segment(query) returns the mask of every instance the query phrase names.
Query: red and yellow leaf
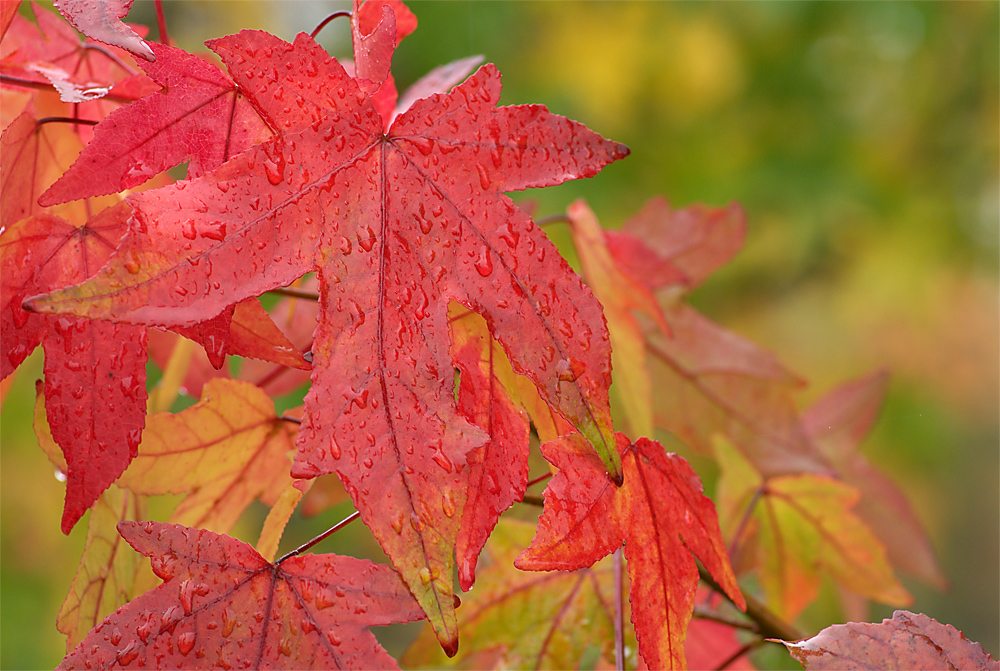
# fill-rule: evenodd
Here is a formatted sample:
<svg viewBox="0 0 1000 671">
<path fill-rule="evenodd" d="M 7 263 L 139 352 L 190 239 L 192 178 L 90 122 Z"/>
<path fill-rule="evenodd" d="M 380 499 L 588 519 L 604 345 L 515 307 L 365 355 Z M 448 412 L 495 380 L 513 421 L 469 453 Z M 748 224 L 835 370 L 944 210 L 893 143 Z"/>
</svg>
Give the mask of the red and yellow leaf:
<svg viewBox="0 0 1000 671">
<path fill-rule="evenodd" d="M 118 531 L 136 550 L 151 558 L 153 570 L 165 583 L 135 599 L 108 617 L 62 662 L 58 669 L 106 669 L 133 664 L 166 668 L 348 668 L 359 669 L 396 668 L 395 662 L 378 643 L 367 627 L 421 619 L 421 612 L 392 568 L 338 555 L 300 555 L 276 564 L 269 563 L 250 546 L 238 540 L 206 531 L 150 522 L 122 522 Z"/>
<path fill-rule="evenodd" d="M 927 534 L 907 499 L 895 484 L 859 452 L 859 444 L 871 429 L 885 394 L 888 380 L 888 372 L 880 370 L 862 378 L 841 385 L 820 399 L 802 415 L 804 426 L 817 447 L 828 458 L 842 480 L 858 489 L 863 496 L 854 510 L 885 545 L 891 563 L 896 567 L 940 589 L 945 589 L 948 585 L 939 565 Z"/>
<path fill-rule="evenodd" d="M 545 506 L 533 544 L 514 563 L 524 570 L 571 570 L 589 566 L 624 543 L 630 578 L 630 597 L 639 650 L 650 669 L 685 668 L 683 643 L 698 582 L 697 557 L 735 603 L 743 607 L 743 598 L 732 571 L 720 533 L 714 505 L 702 492 L 701 483 L 686 461 L 676 455 L 666 453 L 659 444 L 644 437 L 632 444 L 623 434 L 617 434 L 624 471 L 623 485 L 617 487 L 596 457 L 584 451 L 577 434 L 542 446 L 544 456 L 559 469 L 545 490 Z"/>
<path fill-rule="evenodd" d="M 201 402 L 176 414 L 160 413 L 149 416 L 138 456 L 118 483 L 137 493 L 152 495 L 171 493 L 188 495 L 175 509 L 171 521 L 224 532 L 230 529 L 248 505 L 257 497 L 271 505 L 291 481 L 289 453 L 294 447 L 295 426 L 276 417 L 272 399 L 249 383 L 220 379 L 206 384 Z"/>
<path fill-rule="evenodd" d="M 727 536 L 742 533 L 733 543 L 742 544 L 748 542 L 746 530 L 755 529 L 758 538 L 754 546 L 756 553 L 752 561 L 760 568 L 759 577 L 769 604 L 782 617 L 792 621 L 818 593 L 823 574 L 827 574 L 846 587 L 869 598 L 893 605 L 907 605 L 913 600 L 896 579 L 888 562 L 884 546 L 863 521 L 852 512 L 861 494 L 851 486 L 832 477 L 810 473 L 763 478 L 738 451 L 721 438 L 716 443 L 717 458 L 722 471 L 718 489 L 720 515 Z M 744 518 L 754 520 L 755 528 L 749 525 Z"/>
</svg>

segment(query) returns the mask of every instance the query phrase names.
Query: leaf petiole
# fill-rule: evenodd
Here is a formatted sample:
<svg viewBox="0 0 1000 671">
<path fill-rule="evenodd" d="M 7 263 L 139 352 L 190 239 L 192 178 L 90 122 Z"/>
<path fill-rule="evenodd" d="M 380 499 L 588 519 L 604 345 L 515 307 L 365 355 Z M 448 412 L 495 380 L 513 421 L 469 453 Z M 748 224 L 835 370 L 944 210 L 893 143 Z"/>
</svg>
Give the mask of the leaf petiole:
<svg viewBox="0 0 1000 671">
<path fill-rule="evenodd" d="M 274 565 L 279 565 L 286 560 L 299 554 L 312 547 L 347 525 L 360 517 L 360 513 L 357 510 L 346 518 L 329 529 L 284 555 L 275 562 Z"/>
<path fill-rule="evenodd" d="M 317 25 L 310 34 L 310 37 L 315 39 L 319 32 L 329 23 L 333 20 L 340 17 L 352 17 L 352 12 L 345 10 L 340 10 L 330 14 Z"/>
</svg>

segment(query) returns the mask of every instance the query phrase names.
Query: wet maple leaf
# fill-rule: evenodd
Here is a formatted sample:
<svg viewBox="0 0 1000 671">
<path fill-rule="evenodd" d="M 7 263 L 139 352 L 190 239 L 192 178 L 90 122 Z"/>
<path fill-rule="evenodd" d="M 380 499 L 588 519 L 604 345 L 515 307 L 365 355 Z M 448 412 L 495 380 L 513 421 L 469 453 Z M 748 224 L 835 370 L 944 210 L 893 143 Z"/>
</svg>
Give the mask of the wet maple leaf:
<svg viewBox="0 0 1000 671">
<path fill-rule="evenodd" d="M 463 596 L 458 615 L 463 648 L 456 657 L 449 659 L 442 652 L 430 628 L 425 628 L 400 660 L 403 665 L 410 668 L 511 669 L 562 669 L 595 668 L 586 661 L 600 656 L 614 660 L 615 584 L 611 557 L 576 571 L 526 572 L 517 570 L 512 564 L 516 556 L 530 541 L 534 532 L 534 524 L 505 518 L 498 523 L 483 552 L 489 565 L 480 574 L 475 590 Z M 636 668 L 634 631 L 625 628 L 626 668 Z M 489 663 L 484 663 L 484 655 L 490 655 Z M 627 619 L 627 601 L 624 606 Z"/>
<path fill-rule="evenodd" d="M 67 490 L 61 530 L 67 534 L 100 494 L 123 472 L 136 453 L 144 423 L 146 395 L 145 330 L 141 327 L 103 322 L 74 317 L 30 314 L 19 307 L 24 296 L 84 279 L 108 257 L 125 229 L 126 204 L 122 203 L 99 214 L 80 227 L 61 218 L 42 214 L 27 217 L 0 232 L 0 272 L 2 276 L 2 350 L 0 369 L 6 377 L 40 343 L 45 351 L 44 392 L 54 438 L 62 449 L 67 465 Z"/>
<path fill-rule="evenodd" d="M 421 619 L 422 613 L 392 568 L 353 558 L 334 555 L 300 555 L 270 564 L 246 543 L 207 531 L 150 522 L 122 522 L 117 529 L 131 546 L 151 559 L 154 572 L 166 582 L 109 615 L 62 663 L 58 669 L 104 669 L 133 664 L 163 668 L 397 668 L 395 663 L 367 627 Z"/>
<path fill-rule="evenodd" d="M 912 599 L 893 574 L 884 545 L 852 510 L 858 502 L 861 494 L 855 488 L 830 476 L 810 473 L 763 477 L 742 455 L 723 439 L 716 440 L 716 455 L 722 471 L 717 496 L 721 517 L 728 535 L 741 534 L 732 541 L 740 546 L 748 542 L 747 528 L 754 530 L 757 538 L 751 563 L 760 567 L 760 580 L 772 608 L 784 618 L 792 620 L 816 597 L 824 572 L 852 591 L 885 603 L 900 606 L 909 604 Z"/>
<path fill-rule="evenodd" d="M 134 0 L 56 0 L 55 5 L 69 22 L 88 37 L 103 43 L 120 47 L 147 60 L 154 60 L 155 56 L 148 46 L 135 31 L 121 21 L 127 14 Z"/>
<path fill-rule="evenodd" d="M 218 167 L 231 157 L 273 135 L 229 77 L 212 64 L 180 49 L 153 43 L 149 45 L 157 57 L 155 62 L 140 61 L 139 65 L 162 89 L 111 113 L 95 127 L 93 140 L 86 146 L 78 159 L 41 197 L 40 202 L 45 206 L 83 197 L 117 192 L 135 187 L 160 172 L 189 160 L 188 177 L 195 177 Z"/>
<path fill-rule="evenodd" d="M 783 642 L 793 657 L 809 671 L 837 670 L 842 671 L 859 671 L 872 669 L 974 669 L 985 671 L 998 671 L 1000 664 L 985 652 L 980 644 L 970 641 L 952 626 L 942 624 L 923 614 L 916 614 L 906 611 L 895 611 L 891 619 L 886 618 L 880 624 L 866 623 L 850 623 L 828 627 L 812 638 L 797 642 Z"/>
<path fill-rule="evenodd" d="M 736 604 L 745 607 L 722 540 L 714 505 L 702 492 L 701 483 L 686 461 L 674 454 L 667 454 L 659 443 L 642 437 L 633 444 L 623 434 L 617 434 L 623 466 L 623 483 L 619 488 L 608 476 L 600 460 L 583 449 L 578 433 L 542 446 L 544 457 L 559 469 L 545 490 L 545 503 L 535 539 L 514 563 L 523 570 L 573 570 L 589 566 L 623 544 L 628 564 L 633 623 L 639 643 L 639 650 L 650 669 L 685 668 L 683 641 L 699 579 L 696 556 Z"/>
<path fill-rule="evenodd" d="M 452 91 L 417 101 L 385 131 L 384 120 L 352 77 L 304 33 L 291 45 L 265 33 L 248 31 L 209 43 L 226 63 L 234 79 L 279 136 L 240 155 L 201 178 L 132 197 L 136 224 L 117 254 L 93 282 L 29 301 L 32 309 L 151 324 L 190 325 L 237 301 L 289 283 L 310 270 L 319 271 L 321 303 L 313 350 L 313 375 L 293 475 L 305 478 L 336 470 L 344 481 L 364 519 L 428 613 L 447 648 L 456 647 L 451 581 L 455 522 L 447 515 L 467 452 L 486 437 L 456 413 L 447 334 L 447 304 L 453 299 L 484 315 L 517 371 L 531 377 L 544 399 L 573 422 L 617 472 L 608 401 L 610 354 L 600 306 L 543 234 L 503 193 L 595 175 L 605 164 L 627 155 L 627 149 L 539 106 L 496 107 L 500 92 L 499 72 L 488 64 Z"/>
</svg>

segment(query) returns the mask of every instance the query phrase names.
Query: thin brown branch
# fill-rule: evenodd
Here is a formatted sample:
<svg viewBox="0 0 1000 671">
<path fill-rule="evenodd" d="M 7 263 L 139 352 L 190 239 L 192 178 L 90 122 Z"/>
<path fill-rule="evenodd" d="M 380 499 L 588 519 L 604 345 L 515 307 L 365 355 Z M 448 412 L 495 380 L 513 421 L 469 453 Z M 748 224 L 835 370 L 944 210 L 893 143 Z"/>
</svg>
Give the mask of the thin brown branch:
<svg viewBox="0 0 1000 671">
<path fill-rule="evenodd" d="M 128 64 L 108 49 L 102 45 L 93 43 L 85 43 L 80 46 L 84 49 L 98 52 L 113 62 L 131 75 L 135 75 L 139 74 L 137 70 Z"/>
<path fill-rule="evenodd" d="M 544 499 L 540 496 L 529 495 L 525 495 L 521 501 L 521 503 L 542 507 L 544 504 Z"/>
<path fill-rule="evenodd" d="M 301 425 L 302 421 L 301 419 L 286 415 L 283 414 L 278 417 L 279 420 Z"/>
<path fill-rule="evenodd" d="M 166 26 L 166 22 L 162 2 L 162 0 L 154 0 L 159 38 L 160 44 L 169 45 L 169 38 Z"/>
<path fill-rule="evenodd" d="M 309 36 L 315 39 L 319 32 L 329 23 L 333 20 L 340 17 L 352 17 L 352 12 L 345 10 L 341 10 L 332 13 L 320 22 L 313 30 Z"/>
<path fill-rule="evenodd" d="M 743 629 L 757 633 L 757 625 L 751 622 L 726 615 L 713 608 L 698 604 L 694 606 L 693 617 L 700 619 L 710 620 L 736 628 Z"/>
<path fill-rule="evenodd" d="M 624 629 L 623 584 L 624 575 L 622 554 L 624 549 L 620 547 L 613 553 L 613 572 L 615 609 L 614 618 L 615 654 L 616 671 L 625 671 Z"/>
<path fill-rule="evenodd" d="M 553 474 L 550 472 L 547 473 L 530 480 L 526 484 L 526 488 L 538 483 L 546 480 L 552 477 Z"/>
<path fill-rule="evenodd" d="M 571 223 L 565 214 L 556 214 L 540 218 L 535 220 L 535 224 L 540 227 L 544 227 L 556 223 Z"/>
<path fill-rule="evenodd" d="M 722 671 L 728 667 L 740 657 L 750 652 L 763 644 L 763 640 L 756 640 L 748 642 L 744 645 L 716 667 L 716 671 Z"/>
<path fill-rule="evenodd" d="M 77 118 L 53 116 L 54 117 L 44 117 L 36 121 L 36 126 L 40 126 L 47 123 L 67 123 L 79 125 L 84 125 L 95 126 L 100 122 L 93 120 L 81 119 Z"/>
<path fill-rule="evenodd" d="M 319 294 L 314 292 L 307 291 L 286 287 L 280 287 L 269 291 L 268 293 L 271 293 L 296 298 L 314 301 L 319 301 Z"/>
<path fill-rule="evenodd" d="M 764 638 L 774 638 L 789 641 L 796 641 L 805 638 L 804 634 L 791 624 L 787 623 L 768 609 L 764 604 L 751 595 L 743 592 L 744 599 L 746 603 L 746 614 L 757 626 L 758 633 Z M 713 578 L 703 567 L 699 566 L 700 579 L 707 584 L 710 588 L 729 599 L 729 597 Z"/>
<path fill-rule="evenodd" d="M 360 517 L 360 513 L 356 511 L 334 526 L 295 549 L 284 555 L 275 562 L 275 565 L 279 565 L 286 560 L 301 553 L 317 544 L 339 530 Z"/>
</svg>

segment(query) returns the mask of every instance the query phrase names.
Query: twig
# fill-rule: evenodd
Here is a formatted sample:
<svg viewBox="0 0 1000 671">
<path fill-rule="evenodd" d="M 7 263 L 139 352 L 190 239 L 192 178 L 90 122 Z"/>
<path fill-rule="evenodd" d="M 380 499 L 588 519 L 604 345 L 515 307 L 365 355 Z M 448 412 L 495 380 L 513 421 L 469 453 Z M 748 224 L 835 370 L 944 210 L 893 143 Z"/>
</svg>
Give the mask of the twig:
<svg viewBox="0 0 1000 671">
<path fill-rule="evenodd" d="M 615 612 L 614 618 L 615 638 L 615 651 L 616 671 L 625 671 L 624 636 L 624 615 L 623 600 L 624 596 L 622 587 L 623 581 L 623 567 L 622 556 L 623 550 L 621 546 L 613 553 L 613 561 Z"/>
<path fill-rule="evenodd" d="M 537 226 L 542 227 L 557 223 L 570 223 L 570 221 L 565 214 L 557 214 L 537 219 L 534 222 Z"/>
<path fill-rule="evenodd" d="M 743 596 L 746 603 L 746 615 L 757 624 L 757 631 L 764 638 L 775 638 L 790 641 L 802 640 L 806 636 L 794 626 L 785 622 L 771 611 L 761 602 L 752 596 L 744 592 Z M 700 579 L 712 589 L 727 598 L 731 600 L 726 593 L 703 567 L 699 566 Z"/>
<path fill-rule="evenodd" d="M 526 488 L 543 481 L 552 477 L 553 474 L 550 472 L 547 473 L 530 480 L 526 483 Z"/>
<path fill-rule="evenodd" d="M 302 421 L 301 419 L 286 415 L 282 414 L 277 419 L 284 421 L 301 425 Z"/>
<path fill-rule="evenodd" d="M 129 65 L 115 54 L 102 45 L 91 43 L 83 43 L 80 48 L 99 52 L 131 75 L 135 75 L 139 74 L 137 70 Z"/>
<path fill-rule="evenodd" d="M 154 0 L 155 7 L 160 44 L 169 45 L 169 39 L 166 26 L 166 22 L 162 4 L 162 0 Z"/>
<path fill-rule="evenodd" d="M 36 121 L 36 126 L 40 126 L 47 123 L 67 123 L 81 125 L 96 126 L 99 122 L 95 120 L 91 120 L 68 117 L 60 117 L 55 116 L 51 117 L 44 117 Z"/>
<path fill-rule="evenodd" d="M 521 503 L 532 505 L 540 507 L 543 507 L 544 503 L 543 497 L 539 496 L 529 495 L 525 495 L 521 501 Z"/>
<path fill-rule="evenodd" d="M 267 292 L 306 300 L 319 301 L 319 293 L 312 292 L 286 287 L 280 287 Z"/>
<path fill-rule="evenodd" d="M 755 623 L 750 622 L 728 616 L 712 608 L 701 605 L 694 605 L 693 618 L 709 620 L 721 623 L 731 627 L 747 630 L 756 633 L 758 628 Z"/>
<path fill-rule="evenodd" d="M 740 657 L 748 653 L 763 644 L 763 640 L 756 640 L 748 642 L 744 645 L 716 667 L 716 671 L 722 671 L 734 662 Z"/>
<path fill-rule="evenodd" d="M 310 34 L 310 37 L 315 38 L 324 27 L 333 20 L 340 17 L 352 17 L 352 12 L 345 10 L 341 10 L 332 13 L 320 22 L 313 30 Z"/>
<path fill-rule="evenodd" d="M 50 83 L 27 79 L 5 74 L 0 74 L 0 83 L 15 86 L 45 91 L 55 92 L 54 88 Z M 134 102 L 135 98 L 132 98 L 108 93 L 99 99 L 106 100 L 128 104 Z"/>
<path fill-rule="evenodd" d="M 317 544 L 339 530 L 360 517 L 360 513 L 356 511 L 349 516 L 326 531 L 322 533 L 295 549 L 284 555 L 275 562 L 275 565 L 279 565 L 286 560 L 301 553 Z"/>
</svg>

